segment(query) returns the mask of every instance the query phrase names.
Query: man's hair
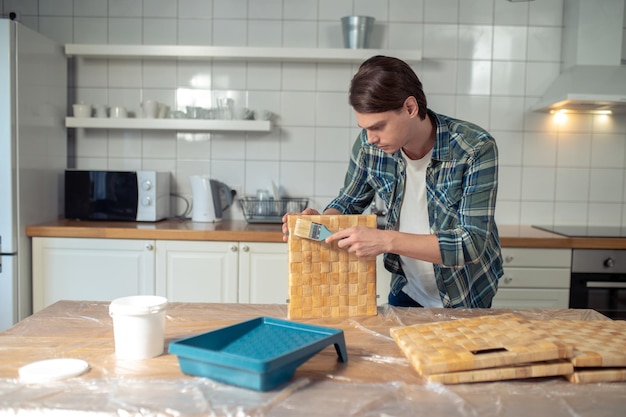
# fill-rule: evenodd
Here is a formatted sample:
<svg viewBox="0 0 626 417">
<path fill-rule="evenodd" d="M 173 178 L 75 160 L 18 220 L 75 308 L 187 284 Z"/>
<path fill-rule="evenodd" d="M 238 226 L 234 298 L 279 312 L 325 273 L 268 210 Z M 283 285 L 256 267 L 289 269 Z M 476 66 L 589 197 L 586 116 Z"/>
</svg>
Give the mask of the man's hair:
<svg viewBox="0 0 626 417">
<path fill-rule="evenodd" d="M 427 100 L 422 87 L 422 83 L 409 65 L 400 59 L 378 55 L 371 58 L 362 63 L 357 72 L 352 78 L 349 95 L 349 101 L 354 110 L 360 113 L 379 113 L 399 110 L 409 96 L 413 96 L 419 106 L 419 116 L 423 121 L 426 116 Z"/>
</svg>

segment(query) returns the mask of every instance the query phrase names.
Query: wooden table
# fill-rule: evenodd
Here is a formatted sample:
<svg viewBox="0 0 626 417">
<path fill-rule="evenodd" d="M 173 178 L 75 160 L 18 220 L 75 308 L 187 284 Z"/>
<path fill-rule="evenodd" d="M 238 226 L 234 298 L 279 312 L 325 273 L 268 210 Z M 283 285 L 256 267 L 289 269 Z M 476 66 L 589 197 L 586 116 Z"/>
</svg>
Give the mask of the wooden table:
<svg viewBox="0 0 626 417">
<path fill-rule="evenodd" d="M 298 320 L 304 322 L 344 329 L 349 359 L 346 365 L 338 361 L 334 347 L 330 346 L 301 366 L 291 382 L 273 391 L 258 392 L 214 382 L 210 379 L 187 376 L 181 373 L 175 356 L 166 354 L 147 360 L 116 360 L 114 353 L 112 325 L 106 302 L 61 301 L 24 320 L 0 335 L 0 413 L 26 415 L 56 412 L 60 415 L 176 415 L 335 416 L 362 415 L 373 416 L 466 415 L 489 416 L 622 416 L 626 402 L 626 384 L 618 383 L 576 385 L 559 378 L 446 386 L 426 383 L 413 369 L 389 335 L 389 329 L 395 326 L 505 313 L 512 310 L 409 309 L 385 306 L 379 308 L 377 316 L 366 317 Z M 166 342 L 261 316 L 286 318 L 287 307 L 283 305 L 172 303 L 167 309 Z M 18 368 L 30 362 L 56 357 L 85 359 L 92 367 L 88 373 L 68 380 L 41 384 L 25 384 L 18 379 Z M 592 310 L 520 310 L 513 313 L 536 319 L 564 319 L 607 320 Z"/>
</svg>

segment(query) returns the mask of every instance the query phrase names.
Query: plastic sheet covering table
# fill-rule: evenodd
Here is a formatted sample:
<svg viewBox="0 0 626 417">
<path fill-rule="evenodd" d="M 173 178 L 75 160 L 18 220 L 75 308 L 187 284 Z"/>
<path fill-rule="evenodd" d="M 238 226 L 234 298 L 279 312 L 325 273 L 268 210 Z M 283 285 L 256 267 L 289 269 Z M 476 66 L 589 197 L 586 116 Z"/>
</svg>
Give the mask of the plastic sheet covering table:
<svg viewBox="0 0 626 417">
<path fill-rule="evenodd" d="M 307 319 L 300 322 L 340 328 L 344 330 L 350 360 L 345 364 L 338 361 L 334 347 L 330 346 L 299 367 L 290 383 L 268 392 L 257 392 L 182 374 L 176 356 L 167 354 L 144 360 L 116 360 L 114 352 L 113 331 L 107 302 L 61 301 L 39 312 L 0 334 L 0 415 L 189 416 L 378 416 L 540 416 L 622 416 L 626 405 L 626 383 L 571 384 L 560 377 L 490 383 L 465 384 L 448 386 L 427 382 L 415 372 L 390 336 L 389 329 L 396 326 L 512 312 L 521 316 L 539 320 L 556 319 L 609 320 L 592 310 L 455 310 L 380 307 L 376 316 L 341 318 Z M 287 319 L 287 305 L 170 303 L 166 315 L 166 345 L 174 340 L 262 316 Z M 79 377 L 41 384 L 25 384 L 18 379 L 18 369 L 25 364 L 48 358 L 76 358 L 88 361 L 91 370 Z"/>
</svg>

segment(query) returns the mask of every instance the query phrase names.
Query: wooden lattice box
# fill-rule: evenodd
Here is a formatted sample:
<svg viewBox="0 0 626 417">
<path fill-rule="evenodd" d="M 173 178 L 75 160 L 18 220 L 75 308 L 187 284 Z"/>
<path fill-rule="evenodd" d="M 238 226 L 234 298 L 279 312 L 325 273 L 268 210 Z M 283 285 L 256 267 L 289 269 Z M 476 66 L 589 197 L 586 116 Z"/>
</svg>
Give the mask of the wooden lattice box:
<svg viewBox="0 0 626 417">
<path fill-rule="evenodd" d="M 288 250 L 289 274 L 289 295 L 288 318 L 349 317 L 371 315 L 377 315 L 376 290 L 376 257 L 361 258 L 338 247 L 336 243 L 330 245 L 325 243 L 299 237 L 294 235 L 295 222 L 300 218 L 324 225 L 333 232 L 355 226 L 376 227 L 376 215 L 315 215 L 309 216 L 293 215 L 288 218 L 289 236 Z"/>
</svg>

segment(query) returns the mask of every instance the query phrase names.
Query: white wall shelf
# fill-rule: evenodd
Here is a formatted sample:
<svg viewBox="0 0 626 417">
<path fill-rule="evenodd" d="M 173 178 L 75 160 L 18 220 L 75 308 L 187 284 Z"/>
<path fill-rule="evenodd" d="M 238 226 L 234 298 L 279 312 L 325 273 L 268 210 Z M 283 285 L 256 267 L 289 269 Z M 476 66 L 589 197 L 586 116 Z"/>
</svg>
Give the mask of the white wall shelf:
<svg viewBox="0 0 626 417">
<path fill-rule="evenodd" d="M 384 55 L 397 57 L 410 63 L 420 61 L 422 57 L 420 50 L 353 49 L 343 48 L 292 48 L 270 47 L 237 47 L 174 45 L 122 45 L 100 44 L 65 44 L 65 52 L 66 56 L 76 56 L 88 58 L 151 59 L 208 60 L 212 59 L 242 61 L 353 63 L 358 64 L 375 55 Z M 66 128 L 166 130 L 186 131 L 236 131 L 267 132 L 271 131 L 271 121 L 224 120 L 168 119 L 144 119 L 132 118 L 120 119 L 98 118 L 79 118 L 67 117 Z"/>
<path fill-rule="evenodd" d="M 92 44 L 65 44 L 65 52 L 66 56 L 78 56 L 90 58 L 182 59 L 193 60 L 217 59 L 226 60 L 267 61 L 317 62 L 338 63 L 359 63 L 374 55 L 382 55 L 393 56 L 409 62 L 421 61 L 422 55 L 420 50 L 355 49 L 341 48 L 293 48 L 271 47 L 233 47 L 211 46 L 169 45 L 130 45 Z"/>
<path fill-rule="evenodd" d="M 66 117 L 66 127 L 71 128 L 114 129 L 133 129 L 156 130 L 172 130 L 188 132 L 193 131 L 238 131 L 261 132 L 271 132 L 271 122 L 264 120 L 216 120 L 194 119 L 158 119 L 136 118 L 84 118 Z"/>
</svg>

